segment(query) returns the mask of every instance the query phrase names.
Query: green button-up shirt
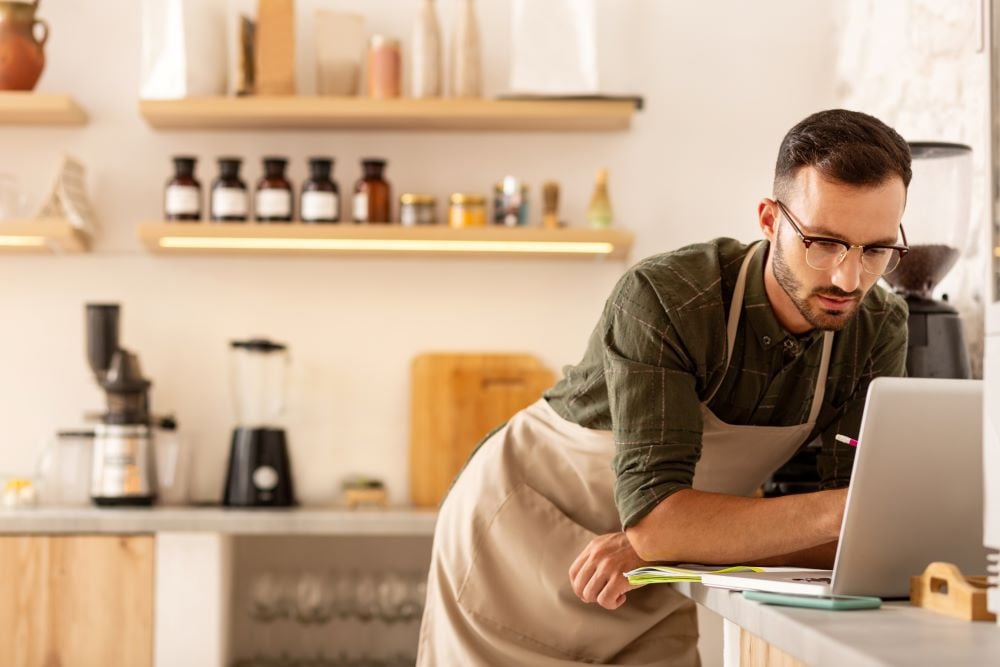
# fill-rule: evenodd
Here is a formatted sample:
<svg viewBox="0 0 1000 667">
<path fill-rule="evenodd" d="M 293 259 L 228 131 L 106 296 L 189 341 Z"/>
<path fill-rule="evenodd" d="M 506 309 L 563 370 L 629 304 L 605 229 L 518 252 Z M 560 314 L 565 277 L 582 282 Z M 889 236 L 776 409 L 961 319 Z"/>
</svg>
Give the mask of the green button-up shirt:
<svg viewBox="0 0 1000 667">
<path fill-rule="evenodd" d="M 613 465 L 617 478 L 615 496 L 623 527 L 631 526 L 672 493 L 691 486 L 701 448 L 702 420 L 699 405 L 721 379 L 722 385 L 707 407 L 724 422 L 743 425 L 790 426 L 807 421 L 822 354 L 822 331 L 814 331 L 798 336 L 786 332 L 777 321 L 767 298 L 763 280 L 765 252 L 758 253 L 749 264 L 742 314 L 728 373 L 726 369 L 727 317 L 739 269 L 749 247 L 733 239 L 719 239 L 647 258 L 626 272 L 614 288 L 580 364 L 564 368 L 564 378 L 544 395 L 561 417 L 585 427 L 613 431 L 616 446 Z M 836 488 L 849 484 L 855 449 L 834 439 L 838 432 L 857 437 L 869 382 L 877 376 L 902 376 L 905 371 L 908 313 L 905 301 L 876 284 L 861 303 L 856 317 L 835 334 L 824 401 L 814 430 L 803 445 L 822 435 L 818 465 L 822 488 Z"/>
</svg>

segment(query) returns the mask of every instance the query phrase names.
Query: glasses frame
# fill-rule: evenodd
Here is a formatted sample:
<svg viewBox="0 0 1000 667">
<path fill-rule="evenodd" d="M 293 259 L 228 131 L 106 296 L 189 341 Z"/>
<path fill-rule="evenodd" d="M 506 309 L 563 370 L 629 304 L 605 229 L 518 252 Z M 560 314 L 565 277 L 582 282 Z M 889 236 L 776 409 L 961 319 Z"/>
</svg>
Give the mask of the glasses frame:
<svg viewBox="0 0 1000 667">
<path fill-rule="evenodd" d="M 804 234 L 782 201 L 776 199 L 775 202 L 781 212 L 788 221 L 806 248 L 808 261 L 808 250 L 814 242 L 825 242 L 841 245 L 845 249 L 835 264 L 827 269 L 820 269 L 809 264 L 814 270 L 828 270 L 839 266 L 854 248 L 861 248 L 861 259 L 860 264 L 863 270 L 870 275 L 883 276 L 890 274 L 899 266 L 899 262 L 889 271 L 874 273 L 866 268 L 863 261 L 864 252 L 869 249 L 890 249 L 898 252 L 900 261 L 904 258 L 909 251 L 908 241 L 901 222 L 899 228 L 903 241 L 903 245 L 891 244 L 851 244 L 844 240 L 829 237 L 808 235 Z"/>
</svg>

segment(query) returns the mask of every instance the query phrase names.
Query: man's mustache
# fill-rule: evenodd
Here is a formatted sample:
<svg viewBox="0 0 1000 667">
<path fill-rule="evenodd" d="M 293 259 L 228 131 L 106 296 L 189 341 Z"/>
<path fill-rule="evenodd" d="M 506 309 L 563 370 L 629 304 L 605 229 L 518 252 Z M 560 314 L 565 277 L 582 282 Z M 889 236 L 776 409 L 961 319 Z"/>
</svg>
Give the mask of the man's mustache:
<svg viewBox="0 0 1000 667">
<path fill-rule="evenodd" d="M 856 290 L 852 292 L 848 292 L 834 286 L 815 288 L 811 294 L 825 296 L 838 299 L 843 299 L 852 298 L 857 300 L 860 299 L 863 294 L 861 290 Z"/>
</svg>

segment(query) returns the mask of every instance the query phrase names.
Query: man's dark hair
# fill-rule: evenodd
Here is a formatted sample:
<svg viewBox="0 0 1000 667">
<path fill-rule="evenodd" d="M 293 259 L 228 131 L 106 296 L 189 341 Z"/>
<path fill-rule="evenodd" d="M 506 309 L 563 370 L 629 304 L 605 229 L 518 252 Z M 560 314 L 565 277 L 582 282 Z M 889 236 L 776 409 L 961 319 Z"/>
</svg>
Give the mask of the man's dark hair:
<svg viewBox="0 0 1000 667">
<path fill-rule="evenodd" d="M 910 149 L 905 140 L 894 130 L 872 115 L 840 109 L 832 109 L 813 114 L 798 123 L 786 134 L 780 146 L 775 168 L 774 193 L 778 198 L 786 197 L 797 171 L 804 166 L 812 166 L 828 179 L 856 186 L 878 186 L 894 175 L 899 176 L 907 188 L 912 177 Z"/>
</svg>

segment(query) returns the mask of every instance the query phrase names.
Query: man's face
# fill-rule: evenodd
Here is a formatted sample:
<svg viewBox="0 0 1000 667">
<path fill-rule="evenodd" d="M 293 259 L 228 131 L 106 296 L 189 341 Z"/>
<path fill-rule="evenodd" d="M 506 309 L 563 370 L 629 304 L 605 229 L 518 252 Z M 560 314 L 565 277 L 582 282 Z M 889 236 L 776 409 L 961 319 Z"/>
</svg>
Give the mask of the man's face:
<svg viewBox="0 0 1000 667">
<path fill-rule="evenodd" d="M 834 238 L 853 244 L 898 243 L 897 234 L 905 203 L 905 188 L 900 178 L 894 177 L 877 187 L 858 187 L 825 180 L 813 167 L 804 167 L 796 174 L 794 190 L 782 201 L 804 235 Z M 772 245 L 773 251 L 772 260 L 774 277 L 802 317 L 811 327 L 822 330 L 840 330 L 857 314 L 861 300 L 880 277 L 866 272 L 861 265 L 860 249 L 853 248 L 839 265 L 827 270 L 815 270 L 806 261 L 806 247 L 775 204 Z"/>
</svg>

